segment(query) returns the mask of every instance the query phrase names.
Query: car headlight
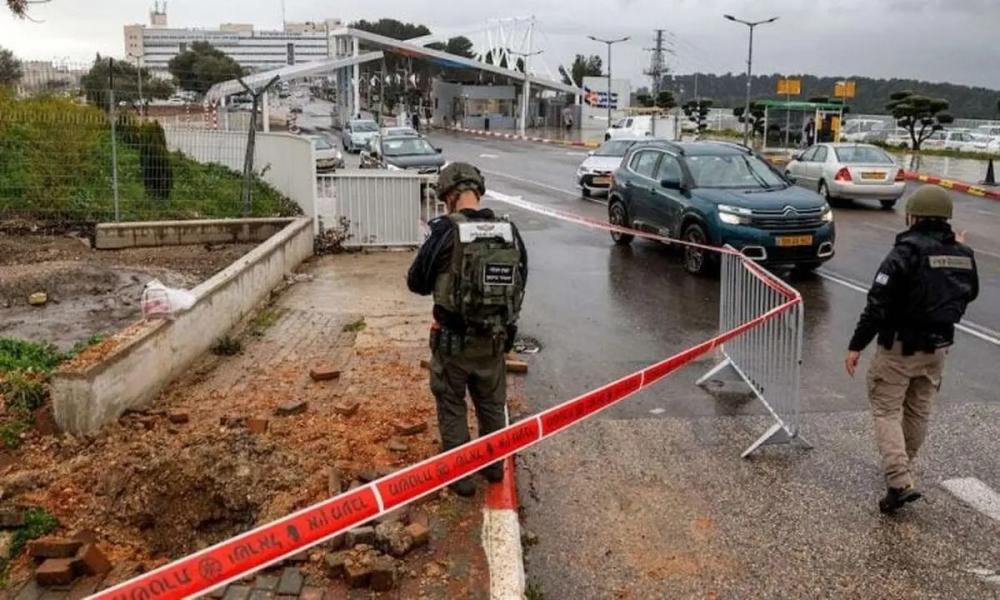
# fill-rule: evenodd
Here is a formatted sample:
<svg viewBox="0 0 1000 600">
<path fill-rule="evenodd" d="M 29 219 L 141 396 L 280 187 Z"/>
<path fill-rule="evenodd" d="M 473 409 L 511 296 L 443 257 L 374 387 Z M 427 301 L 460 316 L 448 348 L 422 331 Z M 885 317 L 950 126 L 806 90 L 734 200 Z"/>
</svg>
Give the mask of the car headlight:
<svg viewBox="0 0 1000 600">
<path fill-rule="evenodd" d="M 832 223 L 834 220 L 834 215 L 832 210 L 830 206 L 826 205 L 823 212 L 821 216 L 822 221 L 826 223 Z"/>
<path fill-rule="evenodd" d="M 745 208 L 726 205 L 719 205 L 718 209 L 720 221 L 727 224 L 738 225 L 747 225 L 751 223 L 752 210 Z"/>
</svg>

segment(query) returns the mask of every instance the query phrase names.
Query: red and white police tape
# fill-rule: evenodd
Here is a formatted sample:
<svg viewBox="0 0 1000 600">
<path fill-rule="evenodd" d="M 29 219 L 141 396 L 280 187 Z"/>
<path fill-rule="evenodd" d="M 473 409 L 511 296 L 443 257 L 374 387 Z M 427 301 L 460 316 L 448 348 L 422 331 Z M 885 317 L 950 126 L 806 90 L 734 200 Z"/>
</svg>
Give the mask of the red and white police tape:
<svg viewBox="0 0 1000 600">
<path fill-rule="evenodd" d="M 662 379 L 733 338 L 790 309 L 802 300 L 782 282 L 747 259 L 742 262 L 751 272 L 787 297 L 788 301 L 732 329 L 661 361 L 490 434 L 369 483 L 227 540 L 93 595 L 94 599 L 123 600 L 181 599 L 198 595 L 285 559 L 307 548 L 319 544 L 377 517 L 430 494 L 499 460 L 503 460 L 596 414 Z M 675 243 L 685 243 L 678 240 L 612 225 L 541 206 L 490 192 L 492 198 L 535 212 L 591 227 Z M 706 247 L 712 251 L 728 252 L 732 251 Z"/>
<path fill-rule="evenodd" d="M 987 189 L 987 188 L 977 185 L 950 179 L 913 172 L 905 172 L 905 177 L 907 180 L 916 181 L 937 185 L 942 187 L 975 196 L 996 200 L 1000 200 L 1000 190 Z"/>
</svg>

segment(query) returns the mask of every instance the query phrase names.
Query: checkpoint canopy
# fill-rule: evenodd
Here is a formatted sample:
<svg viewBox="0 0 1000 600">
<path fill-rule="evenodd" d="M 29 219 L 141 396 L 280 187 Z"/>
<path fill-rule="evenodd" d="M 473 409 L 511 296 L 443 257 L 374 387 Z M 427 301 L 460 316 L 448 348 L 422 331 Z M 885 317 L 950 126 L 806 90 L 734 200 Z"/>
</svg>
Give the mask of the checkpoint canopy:
<svg viewBox="0 0 1000 600">
<path fill-rule="evenodd" d="M 797 143 L 799 147 L 806 145 L 806 128 L 810 118 L 814 126 L 813 142 L 838 141 L 844 112 L 849 111 L 849 105 L 837 102 L 811 102 L 805 101 L 768 99 L 755 101 L 756 105 L 764 108 L 765 132 L 762 149 L 768 149 L 770 132 L 776 128 L 778 132 L 777 142 L 787 146 Z M 778 118 L 772 125 L 771 118 L 778 111 L 784 113 L 784 118 Z M 789 130 L 796 131 L 795 136 L 789 135 Z M 783 143 L 788 139 L 790 143 Z"/>
</svg>

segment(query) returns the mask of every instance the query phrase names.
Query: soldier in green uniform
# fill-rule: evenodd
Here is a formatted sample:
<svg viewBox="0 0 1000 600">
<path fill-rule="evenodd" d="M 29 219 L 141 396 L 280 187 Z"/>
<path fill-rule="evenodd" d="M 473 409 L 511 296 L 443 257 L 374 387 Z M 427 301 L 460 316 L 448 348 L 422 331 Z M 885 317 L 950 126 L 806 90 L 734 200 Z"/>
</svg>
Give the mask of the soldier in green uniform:
<svg viewBox="0 0 1000 600">
<path fill-rule="evenodd" d="M 524 245 L 516 226 L 478 204 L 485 191 L 484 180 L 478 168 L 466 163 L 451 163 L 441 171 L 437 186 L 438 197 L 447 204 L 449 214 L 430 222 L 431 234 L 422 246 L 409 271 L 407 281 L 410 291 L 423 295 L 434 294 L 433 323 L 430 339 L 432 353 L 430 386 L 436 400 L 439 426 L 443 449 L 448 450 L 469 441 L 466 402 L 467 389 L 474 405 L 481 436 L 506 426 L 506 372 L 505 355 L 513 344 L 527 277 L 527 257 Z M 469 477 L 451 485 L 456 493 L 468 497 L 475 493 L 475 484 Z M 503 479 L 502 462 L 498 462 L 483 468 L 482 473 L 490 482 Z"/>
</svg>

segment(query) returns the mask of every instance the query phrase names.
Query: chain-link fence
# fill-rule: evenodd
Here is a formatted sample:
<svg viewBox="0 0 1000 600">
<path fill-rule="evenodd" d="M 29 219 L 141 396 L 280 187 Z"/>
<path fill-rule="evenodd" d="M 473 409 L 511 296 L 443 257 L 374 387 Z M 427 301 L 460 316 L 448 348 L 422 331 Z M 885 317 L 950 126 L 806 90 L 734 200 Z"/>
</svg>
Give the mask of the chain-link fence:
<svg viewBox="0 0 1000 600">
<path fill-rule="evenodd" d="M 21 76 L 14 86 L 0 87 L 0 218 L 82 222 L 210 218 L 245 216 L 285 216 L 301 212 L 298 206 L 280 186 L 272 185 L 264 172 L 281 167 L 281 151 L 270 150 L 271 162 L 261 161 L 261 148 L 246 152 L 252 120 L 259 132 L 266 111 L 248 95 L 229 98 L 228 105 L 204 100 L 206 91 L 222 77 L 216 73 L 156 73 L 127 62 L 100 58 L 91 64 L 59 64 L 42 61 L 23 62 Z M 280 112 L 274 126 L 280 130 L 287 124 Z M 299 153 L 294 158 L 309 161 L 311 155 Z"/>
</svg>

